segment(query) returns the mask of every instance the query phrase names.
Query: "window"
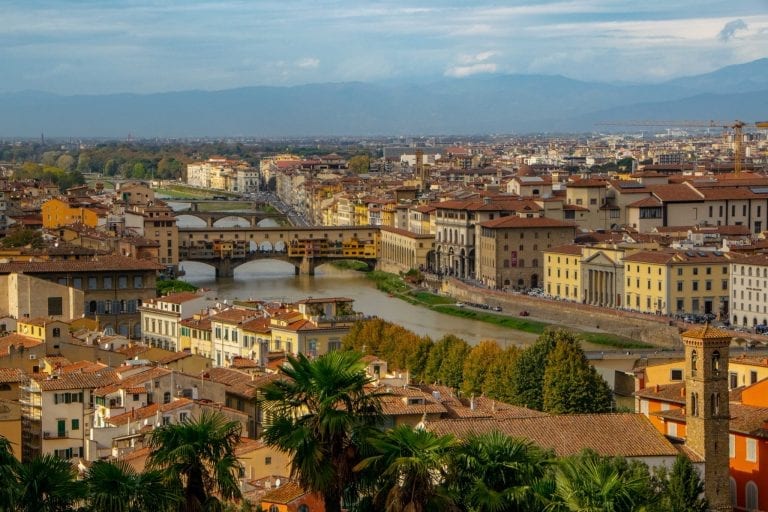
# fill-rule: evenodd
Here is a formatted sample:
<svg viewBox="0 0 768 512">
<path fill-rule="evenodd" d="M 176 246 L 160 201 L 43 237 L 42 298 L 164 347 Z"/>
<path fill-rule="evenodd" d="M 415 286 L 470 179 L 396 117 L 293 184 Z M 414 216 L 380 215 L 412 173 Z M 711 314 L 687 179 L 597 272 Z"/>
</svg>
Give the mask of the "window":
<svg viewBox="0 0 768 512">
<path fill-rule="evenodd" d="M 103 288 L 106 289 L 112 289 L 113 287 L 113 278 L 110 276 L 107 276 L 103 277 Z"/>
<path fill-rule="evenodd" d="M 126 276 L 119 276 L 118 279 L 118 288 L 121 289 L 126 289 L 128 286 L 128 277 Z"/>
<path fill-rule="evenodd" d="M 280 511 L 277 505 L 273 504 L 269 506 L 269 512 L 280 512 Z"/>
<path fill-rule="evenodd" d="M 670 380 L 675 381 L 682 381 L 683 379 L 683 370 L 681 369 L 672 369 L 671 371 Z"/>
<path fill-rule="evenodd" d="M 729 434 L 729 458 L 735 458 L 735 435 L 731 434 Z"/>
<path fill-rule="evenodd" d="M 747 510 L 751 512 L 759 510 L 759 502 L 758 487 L 753 481 L 749 481 L 745 486 L 746 502 L 746 506 Z"/>
<path fill-rule="evenodd" d="M 671 422 L 667 422 L 667 435 L 671 436 L 672 437 L 677 437 L 677 423 Z"/>
<path fill-rule="evenodd" d="M 738 374 L 732 371 L 729 375 L 729 387 L 730 389 L 737 388 L 738 386 Z"/>
<path fill-rule="evenodd" d="M 138 289 L 143 287 L 143 279 L 141 275 L 138 275 L 133 277 L 133 287 Z"/>
<path fill-rule="evenodd" d="M 89 276 L 88 279 L 88 288 L 89 290 L 93 290 L 97 288 L 98 287 L 97 278 L 98 277 L 93 276 Z"/>
<path fill-rule="evenodd" d="M 640 403 L 640 410 L 641 414 L 643 414 L 647 416 L 649 415 L 649 401 L 647 400 L 641 400 Z"/>
<path fill-rule="evenodd" d="M 750 462 L 757 462 L 757 444 L 756 439 L 752 438 L 746 438 L 746 460 Z"/>
<path fill-rule="evenodd" d="M 72 286 L 77 289 L 82 289 L 83 287 L 83 281 L 81 277 L 74 277 L 72 281 Z"/>
<path fill-rule="evenodd" d="M 298 507 L 297 512 L 310 512 L 309 506 L 305 504 L 303 504 Z"/>
<path fill-rule="evenodd" d="M 79 430 L 79 419 L 72 419 L 71 422 L 71 430 Z"/>
<path fill-rule="evenodd" d="M 752 370 L 751 372 L 750 370 L 750 384 L 754 384 L 757 382 L 758 378 L 758 376 L 757 371 Z"/>
<path fill-rule="evenodd" d="M 683 281 L 677 281 L 677 290 L 678 292 L 682 292 L 683 290 Z"/>
<path fill-rule="evenodd" d="M 264 460 L 264 465 L 271 465 L 272 460 L 271 456 L 266 456 Z"/>
<path fill-rule="evenodd" d="M 170 403 L 171 399 L 171 393 L 167 391 L 166 391 L 163 396 L 163 401 L 165 404 Z"/>
<path fill-rule="evenodd" d="M 59 316 L 63 314 L 63 301 L 61 297 L 48 297 L 48 316 Z"/>
</svg>

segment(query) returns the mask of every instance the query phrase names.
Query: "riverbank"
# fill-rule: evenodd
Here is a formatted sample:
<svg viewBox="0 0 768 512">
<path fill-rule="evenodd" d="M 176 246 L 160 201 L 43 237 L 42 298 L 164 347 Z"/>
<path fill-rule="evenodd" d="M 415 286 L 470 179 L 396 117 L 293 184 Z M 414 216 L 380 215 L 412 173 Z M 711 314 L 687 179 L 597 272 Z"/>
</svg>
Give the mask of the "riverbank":
<svg viewBox="0 0 768 512">
<path fill-rule="evenodd" d="M 579 334 L 584 341 L 603 346 L 622 349 L 628 349 L 655 348 L 655 345 L 609 332 L 599 332 L 577 329 L 566 323 L 544 321 L 544 319 L 533 319 L 526 317 L 519 317 L 517 312 L 500 313 L 466 306 L 457 306 L 455 298 L 426 291 L 408 282 L 400 276 L 380 271 L 366 272 L 367 277 L 375 282 L 378 289 L 409 303 L 431 309 L 442 314 L 489 323 L 512 330 L 538 335 L 542 333 L 548 328 L 554 326 L 567 328 Z"/>
</svg>

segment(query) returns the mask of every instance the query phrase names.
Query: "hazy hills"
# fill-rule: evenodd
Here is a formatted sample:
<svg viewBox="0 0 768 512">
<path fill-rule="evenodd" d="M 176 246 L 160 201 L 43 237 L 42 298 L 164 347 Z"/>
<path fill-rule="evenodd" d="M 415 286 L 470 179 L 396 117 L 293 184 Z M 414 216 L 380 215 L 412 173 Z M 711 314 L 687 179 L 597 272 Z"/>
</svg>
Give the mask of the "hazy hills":
<svg viewBox="0 0 768 512">
<path fill-rule="evenodd" d="M 595 131 L 595 122 L 634 119 L 713 119 L 755 121 L 768 120 L 768 58 L 745 64 L 727 67 L 708 74 L 683 78 L 656 85 L 628 85 L 578 81 L 559 76 L 529 75 L 484 75 L 460 79 L 444 78 L 421 84 L 328 83 L 286 87 L 252 87 L 218 91 L 187 91 L 145 95 L 127 94 L 63 96 L 38 92 L 0 93 L 0 137 L 38 137 L 42 131 L 48 136 L 155 137 L 234 136 L 369 135 L 470 134 Z"/>
</svg>

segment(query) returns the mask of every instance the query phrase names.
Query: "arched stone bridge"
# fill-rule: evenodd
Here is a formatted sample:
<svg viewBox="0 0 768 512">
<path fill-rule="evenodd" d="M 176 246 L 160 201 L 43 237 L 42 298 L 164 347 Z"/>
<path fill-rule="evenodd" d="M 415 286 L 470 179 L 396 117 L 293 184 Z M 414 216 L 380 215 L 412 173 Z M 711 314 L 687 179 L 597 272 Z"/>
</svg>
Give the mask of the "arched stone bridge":
<svg viewBox="0 0 768 512">
<path fill-rule="evenodd" d="M 253 211 L 247 212 L 230 211 L 210 212 L 201 212 L 186 210 L 188 211 L 175 211 L 176 217 L 185 216 L 196 217 L 206 223 L 207 227 L 213 228 L 218 221 L 225 219 L 232 219 L 238 223 L 237 227 L 257 227 L 259 223 L 265 219 L 286 220 L 286 216 L 282 213 L 276 212 Z"/>
<path fill-rule="evenodd" d="M 350 259 L 364 261 L 372 268 L 376 265 L 380 233 L 378 227 L 370 226 L 332 227 L 319 226 L 311 227 L 264 228 L 260 227 L 234 228 L 179 228 L 180 261 L 197 261 L 206 263 L 215 267 L 217 277 L 233 277 L 235 268 L 247 262 L 259 259 L 277 259 L 293 263 L 297 274 L 313 275 L 316 266 L 335 260 Z"/>
</svg>

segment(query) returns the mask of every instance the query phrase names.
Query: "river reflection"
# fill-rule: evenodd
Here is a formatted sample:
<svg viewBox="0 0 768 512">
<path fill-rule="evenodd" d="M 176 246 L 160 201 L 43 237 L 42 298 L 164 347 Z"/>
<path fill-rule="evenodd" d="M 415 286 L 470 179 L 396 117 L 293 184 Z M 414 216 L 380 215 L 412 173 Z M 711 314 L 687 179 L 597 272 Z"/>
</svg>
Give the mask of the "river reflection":
<svg viewBox="0 0 768 512">
<path fill-rule="evenodd" d="M 293 301 L 311 297 L 346 297 L 354 299 L 355 310 L 368 315 L 374 315 L 398 324 L 418 334 L 438 339 L 447 334 L 454 334 L 472 344 L 488 339 L 496 340 L 502 347 L 513 344 L 522 345 L 530 343 L 537 336 L 477 321 L 467 320 L 437 313 L 426 308 L 414 306 L 377 290 L 372 282 L 358 272 L 338 269 L 330 265 L 322 265 L 317 268 L 315 276 L 294 276 L 294 266 L 282 261 L 262 260 L 248 263 L 236 268 L 234 278 L 222 278 L 216 279 L 213 268 L 202 263 L 182 262 L 182 267 L 186 273 L 184 279 L 198 286 L 216 290 L 219 299 L 270 299 Z"/>
</svg>

